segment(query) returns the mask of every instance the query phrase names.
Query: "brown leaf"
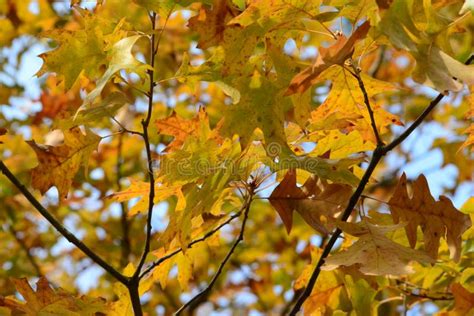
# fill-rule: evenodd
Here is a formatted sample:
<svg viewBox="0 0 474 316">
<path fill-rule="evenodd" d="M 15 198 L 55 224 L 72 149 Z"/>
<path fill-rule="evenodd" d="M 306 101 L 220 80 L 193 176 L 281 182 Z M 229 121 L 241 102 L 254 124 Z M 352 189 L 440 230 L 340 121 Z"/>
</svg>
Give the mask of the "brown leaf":
<svg viewBox="0 0 474 316">
<path fill-rule="evenodd" d="M 234 26 L 227 26 L 227 23 L 239 13 L 232 5 L 229 5 L 229 1 L 225 0 L 214 0 L 211 9 L 205 8 L 200 8 L 199 14 L 189 19 L 188 27 L 198 33 L 200 36 L 197 48 L 205 49 L 219 44 L 223 40 L 226 27 L 236 27 Z"/>
<path fill-rule="evenodd" d="M 9 131 L 7 129 L 2 127 L 1 129 L 0 127 L 0 136 L 6 135 L 5 134 Z M 0 144 L 4 144 L 3 143 L 0 139 Z"/>
<path fill-rule="evenodd" d="M 437 258 L 441 236 L 446 239 L 449 247 L 451 256 L 455 261 L 459 261 L 461 253 L 462 234 L 471 226 L 471 221 L 468 215 L 462 213 L 454 207 L 451 201 L 446 196 L 440 196 L 440 201 L 435 201 L 430 192 L 426 178 L 421 174 L 413 184 L 413 197 L 409 197 L 407 189 L 407 184 L 406 175 L 403 173 L 392 197 L 389 201 L 390 210 L 395 223 L 404 222 L 408 223 L 405 229 L 411 247 L 415 249 L 417 238 L 417 227 L 420 226 L 423 232 L 424 236 L 425 249 L 432 258 Z"/>
<path fill-rule="evenodd" d="M 39 164 L 31 171 L 32 181 L 32 186 L 43 194 L 53 186 L 57 187 L 60 199 L 66 198 L 75 176 L 81 166 L 87 168 L 91 153 L 96 150 L 101 138 L 88 129 L 84 135 L 78 126 L 64 132 L 64 144 L 57 146 L 39 145 L 34 141 L 26 141 L 33 149 L 37 155 Z"/>
<path fill-rule="evenodd" d="M 323 182 L 320 187 L 318 184 L 318 177 L 312 176 L 308 178 L 302 187 L 296 187 L 296 172 L 293 170 L 289 170 L 284 178 L 271 194 L 269 201 L 279 214 L 289 234 L 292 226 L 293 211 L 296 210 L 308 224 L 316 230 L 324 234 L 330 233 L 327 221 L 333 218 L 339 212 L 343 211 L 352 193 L 352 188 L 348 185 L 334 183 L 330 184 Z"/>
<path fill-rule="evenodd" d="M 321 47 L 319 49 L 320 54 L 318 56 L 314 64 L 297 74 L 292 80 L 288 89 L 284 95 L 290 95 L 296 93 L 302 93 L 312 86 L 316 81 L 317 77 L 325 70 L 334 64 L 343 65 L 346 60 L 351 57 L 354 51 L 354 46 L 358 40 L 365 38 L 370 28 L 370 24 L 367 20 L 355 30 L 351 36 L 347 38 L 343 35 L 339 36 L 335 44 L 327 48 Z"/>
</svg>

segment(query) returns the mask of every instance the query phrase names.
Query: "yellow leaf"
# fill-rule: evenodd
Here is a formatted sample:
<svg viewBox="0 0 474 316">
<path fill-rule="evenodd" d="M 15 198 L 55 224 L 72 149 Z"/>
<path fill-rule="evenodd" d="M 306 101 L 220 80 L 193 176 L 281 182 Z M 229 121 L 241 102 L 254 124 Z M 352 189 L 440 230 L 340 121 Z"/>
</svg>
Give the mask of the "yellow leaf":
<svg viewBox="0 0 474 316">
<path fill-rule="evenodd" d="M 357 130 L 365 141 L 377 143 L 371 126 L 371 120 L 364 101 L 364 96 L 360 88 L 357 80 L 348 71 L 341 67 L 333 66 L 325 71 L 319 76 L 319 80 L 332 80 L 332 87 L 324 103 L 311 113 L 311 121 L 310 130 L 329 130 L 336 129 L 350 131 Z M 389 126 L 393 124 L 402 125 L 398 118 L 394 115 L 386 111 L 378 104 L 374 101 L 373 96 L 383 93 L 393 91 L 396 89 L 393 84 L 375 79 L 363 73 L 360 74 L 367 92 L 371 101 L 371 107 L 374 113 L 375 122 L 380 134 L 387 132 Z"/>
<path fill-rule="evenodd" d="M 129 179 L 131 183 L 129 187 L 121 192 L 116 192 L 106 197 L 117 202 L 123 202 L 138 198 L 138 200 L 129 211 L 128 215 L 132 216 L 147 210 L 149 206 L 149 199 L 150 185 L 149 183 L 132 179 Z M 185 208 L 186 204 L 186 200 L 181 190 L 181 185 L 170 186 L 164 185 L 161 183 L 157 182 L 155 188 L 155 197 L 154 202 L 157 203 L 165 200 L 175 195 L 178 199 L 177 210 L 181 210 Z"/>
<path fill-rule="evenodd" d="M 94 315 L 97 313 L 105 313 L 108 309 L 103 299 L 98 298 L 76 297 L 68 293 L 61 289 L 57 290 L 53 290 L 50 286 L 46 278 L 42 277 L 36 282 L 36 292 L 31 287 L 26 278 L 16 279 L 12 279 L 15 286 L 18 291 L 22 296 L 25 302 L 20 301 L 13 297 L 9 297 L 0 299 L 0 305 L 5 307 L 12 312 L 13 315 L 26 315 L 30 316 L 45 315 L 72 315 L 76 316 L 85 315 Z"/>
<path fill-rule="evenodd" d="M 114 29 L 113 24 L 85 10 L 78 11 L 83 15 L 84 28 L 75 31 L 65 30 L 57 30 L 45 33 L 44 35 L 53 39 L 58 42 L 59 46 L 55 49 L 47 52 L 40 55 L 44 62 L 42 67 L 37 74 L 39 76 L 47 72 L 54 72 L 63 77 L 65 81 L 65 88 L 68 90 L 72 87 L 78 77 L 82 73 L 89 78 L 94 79 L 98 78 L 101 74 L 100 70 L 102 66 L 107 64 L 107 56 L 104 50 L 106 46 L 105 39 L 105 35 L 112 33 Z"/>
<path fill-rule="evenodd" d="M 192 267 L 193 263 L 192 262 L 187 256 L 187 255 L 181 252 L 182 253 L 177 254 L 176 257 L 176 261 L 178 269 L 178 280 L 181 290 L 188 290 L 188 284 L 190 279 L 192 279 Z"/>
</svg>

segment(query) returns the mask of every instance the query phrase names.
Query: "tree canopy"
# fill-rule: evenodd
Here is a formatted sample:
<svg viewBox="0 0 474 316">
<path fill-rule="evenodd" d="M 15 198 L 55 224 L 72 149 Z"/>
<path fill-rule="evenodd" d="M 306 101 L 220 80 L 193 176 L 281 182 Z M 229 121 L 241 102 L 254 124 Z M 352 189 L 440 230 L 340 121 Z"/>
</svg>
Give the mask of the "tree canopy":
<svg viewBox="0 0 474 316">
<path fill-rule="evenodd" d="M 0 315 L 154 315 L 223 313 L 253 315 L 395 315 L 422 312 L 440 315 L 474 315 L 474 107 L 474 2 L 457 0 L 100 0 L 96 1 L 0 0 L 0 263 Z"/>
</svg>

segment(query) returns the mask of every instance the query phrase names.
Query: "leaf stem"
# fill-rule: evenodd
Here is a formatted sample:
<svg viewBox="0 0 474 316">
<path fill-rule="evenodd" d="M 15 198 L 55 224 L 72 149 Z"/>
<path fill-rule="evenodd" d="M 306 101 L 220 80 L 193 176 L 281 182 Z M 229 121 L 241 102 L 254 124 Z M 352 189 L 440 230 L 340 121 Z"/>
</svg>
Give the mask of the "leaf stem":
<svg viewBox="0 0 474 316">
<path fill-rule="evenodd" d="M 71 232 L 60 223 L 32 194 L 11 172 L 1 159 L 0 162 L 0 170 L 10 181 L 25 197 L 46 220 L 67 240 L 73 244 L 92 260 L 100 266 L 113 277 L 122 284 L 127 285 L 129 279 L 119 272 L 100 257 L 80 240 Z"/>
<path fill-rule="evenodd" d="M 389 144 L 385 146 L 379 144 L 374 151 L 368 166 L 357 188 L 351 197 L 347 206 L 341 218 L 342 221 L 346 221 L 352 212 L 352 211 L 362 194 L 371 176 L 382 157 L 395 148 L 407 138 L 424 120 L 431 112 L 441 100 L 445 96 L 441 92 L 427 107 L 423 112 L 402 134 L 397 137 Z M 329 241 L 325 247 L 314 269 L 306 287 L 299 297 L 296 303 L 288 315 L 295 316 L 306 300 L 311 294 L 325 260 L 331 251 L 339 236 L 342 232 L 338 227 L 333 233 Z M 469 65 L 474 59 L 474 54 L 464 63 Z"/>
</svg>

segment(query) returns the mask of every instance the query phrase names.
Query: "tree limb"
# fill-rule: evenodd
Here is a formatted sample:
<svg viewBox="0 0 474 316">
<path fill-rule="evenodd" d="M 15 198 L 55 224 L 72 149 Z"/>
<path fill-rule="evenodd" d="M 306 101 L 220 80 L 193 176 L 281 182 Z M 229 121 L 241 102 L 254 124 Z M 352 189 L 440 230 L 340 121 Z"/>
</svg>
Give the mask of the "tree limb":
<svg viewBox="0 0 474 316">
<path fill-rule="evenodd" d="M 79 249 L 92 260 L 100 266 L 113 277 L 121 283 L 126 285 L 128 283 L 129 279 L 123 275 L 105 261 L 100 257 L 80 240 L 71 232 L 60 223 L 29 191 L 11 172 L 5 164 L 0 160 L 0 169 L 2 172 L 10 181 L 25 197 L 46 220 L 65 238 Z"/>
<path fill-rule="evenodd" d="M 440 93 L 428 106 L 423 112 L 402 134 L 397 137 L 389 144 L 385 146 L 378 145 L 374 151 L 368 167 L 365 172 L 357 188 L 351 197 L 347 206 L 341 218 L 342 221 L 346 221 L 348 217 L 349 217 L 363 192 L 367 183 L 375 169 L 381 158 L 400 144 L 417 128 L 443 98 L 444 94 Z M 321 267 L 324 263 L 324 261 L 329 254 L 342 231 L 338 227 L 332 235 L 316 265 L 305 289 L 298 299 L 295 305 L 288 315 L 295 315 L 301 308 L 306 299 L 310 296 L 321 270 Z M 474 59 L 474 54 L 464 63 L 469 65 Z"/>
</svg>

